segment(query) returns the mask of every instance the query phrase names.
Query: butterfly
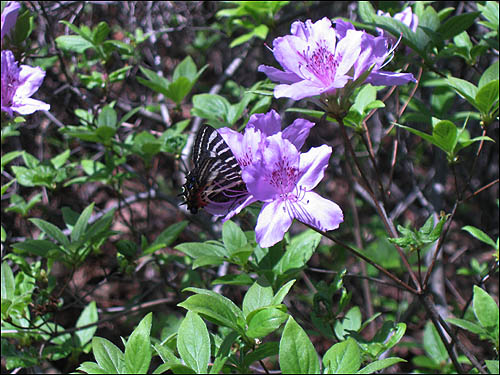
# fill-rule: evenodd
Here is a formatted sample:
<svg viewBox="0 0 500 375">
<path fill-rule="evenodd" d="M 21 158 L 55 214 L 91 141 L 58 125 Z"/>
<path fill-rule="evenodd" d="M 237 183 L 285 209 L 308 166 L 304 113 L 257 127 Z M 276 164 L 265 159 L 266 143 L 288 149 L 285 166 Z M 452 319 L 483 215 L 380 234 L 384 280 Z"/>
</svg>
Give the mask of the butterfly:
<svg viewBox="0 0 500 375">
<path fill-rule="evenodd" d="M 192 150 L 192 160 L 194 167 L 186 176 L 186 182 L 183 186 L 182 195 L 188 208 L 192 214 L 196 214 L 200 208 L 208 208 L 220 215 L 229 210 L 241 199 L 247 195 L 246 185 L 241 177 L 241 169 L 236 158 L 230 148 L 215 128 L 208 125 L 203 125 L 198 132 Z"/>
</svg>

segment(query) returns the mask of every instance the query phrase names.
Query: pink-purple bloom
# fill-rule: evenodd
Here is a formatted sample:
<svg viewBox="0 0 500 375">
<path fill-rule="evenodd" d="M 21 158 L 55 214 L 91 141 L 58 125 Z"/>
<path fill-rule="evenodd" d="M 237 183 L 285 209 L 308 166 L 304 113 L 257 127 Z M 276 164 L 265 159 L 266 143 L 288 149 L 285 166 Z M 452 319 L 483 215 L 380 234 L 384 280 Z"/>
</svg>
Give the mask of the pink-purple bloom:
<svg viewBox="0 0 500 375">
<path fill-rule="evenodd" d="M 26 65 L 19 66 L 12 52 L 7 49 L 1 52 L 1 109 L 12 116 L 14 111 L 22 115 L 27 115 L 39 110 L 49 110 L 51 105 L 30 97 L 38 90 L 42 83 L 45 76 L 45 71 L 38 67 L 33 67 Z"/>
<path fill-rule="evenodd" d="M 265 114 L 257 114 L 252 116 L 248 123 L 244 135 L 227 128 L 219 129 L 219 133 L 230 147 L 242 169 L 242 176 L 249 194 L 244 201 L 237 204 L 223 220 L 227 220 L 248 205 L 257 201 L 265 202 L 257 220 L 256 239 L 260 246 L 269 247 L 280 241 L 295 219 L 324 231 L 336 229 L 343 220 L 343 215 L 339 206 L 333 202 L 323 198 L 312 191 L 323 177 L 332 149 L 326 145 L 312 149 L 306 153 L 299 153 L 311 128 L 314 124 L 306 120 L 298 119 L 291 125 L 281 132 L 281 120 L 278 114 L 273 110 Z"/>
<path fill-rule="evenodd" d="M 310 19 L 305 22 L 297 21 L 291 25 L 291 35 L 276 38 L 273 42 L 273 54 L 284 70 L 280 70 L 270 66 L 260 65 L 258 70 L 265 73 L 271 80 L 281 83 L 275 87 L 274 94 L 276 98 L 289 97 L 295 100 L 323 94 L 333 95 L 366 72 L 367 76 L 365 82 L 377 85 L 401 85 L 415 80 L 411 73 L 395 73 L 380 70 L 387 59 L 393 51 L 388 49 L 388 44 L 386 39 L 382 37 L 375 37 L 363 31 L 358 31 L 349 23 L 345 21 L 337 21 L 335 30 L 330 20 L 325 17 L 313 23 Z"/>
<path fill-rule="evenodd" d="M 5 6 L 1 14 L 1 38 L 3 42 L 4 36 L 9 34 L 12 28 L 15 26 L 19 10 L 21 6 L 18 2 L 9 1 Z"/>
</svg>

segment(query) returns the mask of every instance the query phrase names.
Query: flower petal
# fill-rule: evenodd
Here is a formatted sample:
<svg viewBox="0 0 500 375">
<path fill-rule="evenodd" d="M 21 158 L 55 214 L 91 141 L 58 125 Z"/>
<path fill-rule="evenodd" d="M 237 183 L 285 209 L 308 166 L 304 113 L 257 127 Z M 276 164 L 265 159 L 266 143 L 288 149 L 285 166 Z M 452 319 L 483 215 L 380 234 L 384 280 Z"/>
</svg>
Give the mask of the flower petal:
<svg viewBox="0 0 500 375">
<path fill-rule="evenodd" d="M 42 101 L 31 98 L 20 98 L 12 104 L 11 109 L 22 115 L 26 115 L 31 114 L 39 110 L 43 110 L 47 111 L 50 110 L 50 105 Z"/>
<path fill-rule="evenodd" d="M 300 81 L 303 79 L 292 72 L 285 72 L 271 66 L 261 65 L 257 68 L 259 72 L 264 72 L 270 80 L 275 81 L 286 84 L 288 84 Z"/>
<path fill-rule="evenodd" d="M 39 88 L 43 82 L 46 72 L 39 67 L 33 67 L 26 65 L 21 65 L 19 75 L 20 85 L 16 91 L 16 97 L 29 97 L 35 93 Z"/>
<path fill-rule="evenodd" d="M 372 71 L 368 77 L 365 81 L 366 83 L 370 83 L 375 86 L 379 86 L 386 85 L 384 86 L 402 85 L 411 82 L 416 82 L 416 80 L 413 75 L 414 74 L 408 73 L 398 73 L 382 71 Z"/>
<path fill-rule="evenodd" d="M 275 98 L 288 97 L 294 100 L 299 100 L 307 97 L 319 95 L 325 91 L 325 89 L 322 85 L 318 85 L 313 82 L 309 81 L 299 81 L 301 82 L 294 83 L 290 85 L 284 84 L 277 85 L 274 90 L 274 94 Z"/>
<path fill-rule="evenodd" d="M 257 219 L 257 224 L 255 229 L 257 242 L 262 247 L 269 247 L 282 240 L 285 233 L 291 225 L 293 219 L 289 214 L 285 206 L 285 201 L 277 200 L 272 202 L 264 204 L 264 205 Z"/>
<path fill-rule="evenodd" d="M 279 114 L 273 109 L 266 113 L 253 114 L 250 118 L 247 124 L 247 129 L 253 127 L 259 130 L 266 136 L 272 135 L 281 131 L 281 119 Z"/>
<path fill-rule="evenodd" d="M 300 164 L 299 168 L 300 172 L 297 184 L 299 186 L 305 188 L 306 191 L 312 190 L 324 177 L 324 172 L 327 167 L 332 150 L 331 146 L 323 145 L 319 147 L 312 148 L 306 153 L 300 154 Z"/>
<path fill-rule="evenodd" d="M 361 45 L 362 37 L 365 33 L 360 31 L 352 30 L 347 30 L 346 37 L 340 40 L 337 45 L 336 56 L 340 56 L 336 59 L 340 61 L 340 63 L 336 71 L 336 81 L 338 76 L 342 76 L 346 74 L 352 68 L 356 61 L 359 57 L 361 50 Z M 344 87 L 342 86 L 335 86 L 338 87 Z"/>
<path fill-rule="evenodd" d="M 1 15 L 1 39 L 3 39 L 5 35 L 9 34 L 10 30 L 14 27 L 16 23 L 19 10 L 21 6 L 20 3 L 13 1 L 8 1 Z"/>
<path fill-rule="evenodd" d="M 321 230 L 326 231 L 336 229 L 340 226 L 338 225 L 343 222 L 343 214 L 341 208 L 335 203 L 322 197 L 316 193 L 312 192 L 306 192 L 300 201 L 293 203 L 294 207 L 294 217 L 300 221 Z"/>
<path fill-rule="evenodd" d="M 283 138 L 287 139 L 299 150 L 301 149 L 305 141 L 309 134 L 310 130 L 315 124 L 315 123 L 309 121 L 301 118 L 298 118 L 290 125 L 283 130 Z"/>
</svg>

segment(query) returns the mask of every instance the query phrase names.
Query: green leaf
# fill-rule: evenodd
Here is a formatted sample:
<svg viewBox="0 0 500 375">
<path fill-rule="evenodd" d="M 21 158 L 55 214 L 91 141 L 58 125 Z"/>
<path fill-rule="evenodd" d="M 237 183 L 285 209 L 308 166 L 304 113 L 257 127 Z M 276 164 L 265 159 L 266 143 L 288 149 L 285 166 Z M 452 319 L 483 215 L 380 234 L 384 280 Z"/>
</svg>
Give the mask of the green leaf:
<svg viewBox="0 0 500 375">
<path fill-rule="evenodd" d="M 30 240 L 30 239 L 23 242 L 16 243 L 12 244 L 13 248 L 46 258 L 46 257 L 50 256 L 51 251 L 55 250 L 59 250 L 58 246 L 52 242 L 47 240 Z"/>
<path fill-rule="evenodd" d="M 111 342 L 106 339 L 98 337 L 94 337 L 92 340 L 92 345 L 93 353 L 99 366 L 107 372 L 105 373 L 114 374 L 119 374 L 123 373 L 124 362 L 123 354 L 120 349 Z"/>
<path fill-rule="evenodd" d="M 209 265 L 213 266 L 217 266 L 222 264 L 224 261 L 224 257 L 205 255 L 204 256 L 200 256 L 195 259 L 192 265 L 192 270 L 196 269 L 200 267 L 204 267 Z"/>
<path fill-rule="evenodd" d="M 463 31 L 467 30 L 470 26 L 474 24 L 474 20 L 479 16 L 480 12 L 468 12 L 451 17 L 442 24 L 440 26 L 436 32 L 441 33 L 443 40 L 447 40 L 452 38 L 454 36 L 459 34 Z"/>
<path fill-rule="evenodd" d="M 377 360 L 369 364 L 358 371 L 357 374 L 371 374 L 376 373 L 376 372 L 391 366 L 397 363 L 402 362 L 407 362 L 407 361 L 401 358 L 395 357 L 390 357 L 381 360 Z"/>
<path fill-rule="evenodd" d="M 265 307 L 250 316 L 248 323 L 248 328 L 246 332 L 246 336 L 253 339 L 258 338 L 262 338 L 273 332 L 279 328 L 287 319 L 289 315 L 277 308 L 269 307 Z"/>
<path fill-rule="evenodd" d="M 58 37 L 55 39 L 57 47 L 63 50 L 73 52 L 80 54 L 84 53 L 88 48 L 93 48 L 92 43 L 77 35 L 64 35 Z"/>
<path fill-rule="evenodd" d="M 447 120 L 443 120 L 434 125 L 433 130 L 433 134 L 434 144 L 440 148 L 448 154 L 451 154 L 453 151 L 457 142 L 457 135 L 458 131 L 456 127 L 452 122 Z"/>
<path fill-rule="evenodd" d="M 96 363 L 92 362 L 83 362 L 76 370 L 81 371 L 87 374 L 107 374 L 111 372 L 109 372 L 105 370 Z"/>
<path fill-rule="evenodd" d="M 475 98 L 479 89 L 476 86 L 469 82 L 465 80 L 453 77 L 447 77 L 447 81 L 452 88 L 454 88 L 456 92 L 467 100 L 471 104 L 475 106 Z"/>
<path fill-rule="evenodd" d="M 355 373 L 359 370 L 361 363 L 361 352 L 355 340 L 349 337 L 347 340 L 333 345 L 325 354 L 323 358 L 323 362 L 325 369 L 325 373 L 336 374 L 351 374 Z"/>
<path fill-rule="evenodd" d="M 3 172 L 3 168 L 11 161 L 22 155 L 23 155 L 24 151 L 12 151 L 7 153 L 1 157 L 1 164 L 2 170 Z"/>
<path fill-rule="evenodd" d="M 222 231 L 222 239 L 225 246 L 231 255 L 247 244 L 247 239 L 244 233 L 239 226 L 229 220 L 223 224 Z"/>
<path fill-rule="evenodd" d="M 499 360 L 485 360 L 485 363 L 488 369 L 490 374 L 498 374 L 499 372 Z"/>
<path fill-rule="evenodd" d="M 242 305 L 242 309 L 245 316 L 247 318 L 249 313 L 262 307 L 268 306 L 271 304 L 273 297 L 273 291 L 271 286 L 265 284 L 261 285 L 262 282 L 256 281 L 249 289 L 245 295 Z"/>
<path fill-rule="evenodd" d="M 223 284 L 226 285 L 249 285 L 253 284 L 253 280 L 248 274 L 244 273 L 240 274 L 235 274 L 225 275 L 216 279 L 211 282 L 211 285 Z"/>
<path fill-rule="evenodd" d="M 97 123 L 99 127 L 108 127 L 112 129 L 115 129 L 117 125 L 117 114 L 115 110 L 110 106 L 104 106 L 98 116 L 98 119 Z"/>
<path fill-rule="evenodd" d="M 260 360 L 279 354 L 279 342 L 266 342 L 258 346 L 256 349 L 245 356 L 243 364 L 248 367 L 253 363 Z"/>
<path fill-rule="evenodd" d="M 138 374 L 146 374 L 150 365 L 152 353 L 151 346 L 150 335 L 152 320 L 152 313 L 148 313 L 141 321 L 130 336 L 126 344 L 125 351 L 125 368 L 127 373 Z"/>
<path fill-rule="evenodd" d="M 499 79 L 500 71 L 500 62 L 496 60 L 496 62 L 489 66 L 483 73 L 478 83 L 478 88 L 480 89 L 487 84 L 493 81 L 495 81 Z"/>
<path fill-rule="evenodd" d="M 80 315 L 77 321 L 76 326 L 78 328 L 91 324 L 96 323 L 98 319 L 98 315 L 95 301 L 92 301 L 86 306 Z M 92 339 L 97 329 L 97 325 L 81 330 L 76 331 L 75 334 L 78 337 L 80 345 L 83 347 Z"/>
<path fill-rule="evenodd" d="M 302 268 L 310 259 L 318 245 L 321 239 L 321 235 L 310 229 L 294 237 L 289 244 L 285 253 L 278 263 L 273 269 L 276 272 L 281 275 L 289 270 Z"/>
<path fill-rule="evenodd" d="M 15 282 L 13 273 L 10 267 L 7 262 L 2 262 L 1 271 L 1 298 L 11 301 L 14 299 L 15 293 Z M 3 314 L 3 308 L 2 311 Z"/>
<path fill-rule="evenodd" d="M 296 323 L 294 319 L 290 316 L 286 324 L 280 341 L 279 356 L 280 367 L 283 374 L 320 374 L 320 366 L 318 356 L 313 345 L 304 330 Z"/>
<path fill-rule="evenodd" d="M 85 232 L 87 228 L 88 222 L 92 214 L 92 213 L 94 206 L 94 202 L 93 202 L 88 206 L 86 207 L 79 217 L 71 233 L 71 241 L 74 242 L 79 241 Z"/>
<path fill-rule="evenodd" d="M 296 280 L 294 279 L 289 281 L 284 285 L 282 286 L 274 296 L 270 304 L 273 305 L 277 305 L 281 303 L 295 282 Z"/>
<path fill-rule="evenodd" d="M 97 26 L 93 31 L 93 40 L 96 45 L 101 43 L 108 37 L 110 30 L 109 26 L 106 22 L 102 21 Z"/>
<path fill-rule="evenodd" d="M 187 242 L 175 246 L 175 250 L 176 249 L 195 259 L 199 257 L 206 256 L 214 256 L 218 257 L 223 258 L 229 255 L 224 247 L 219 245 L 208 243 L 191 242 Z"/>
<path fill-rule="evenodd" d="M 185 364 L 195 370 L 196 373 L 201 374 L 207 372 L 208 364 L 210 357 L 210 337 L 206 326 L 202 319 L 195 313 L 191 311 L 188 311 L 178 330 L 177 343 L 177 348 L 179 353 Z"/>
<path fill-rule="evenodd" d="M 46 234 L 51 238 L 64 247 L 68 247 L 70 243 L 68 239 L 60 229 L 51 223 L 48 222 L 41 219 L 35 218 L 30 218 L 29 221 L 36 225 L 40 230 Z"/>
<path fill-rule="evenodd" d="M 212 119 L 221 121 L 225 120 L 230 107 L 230 103 L 223 97 L 218 95 L 212 94 L 200 94 L 193 96 L 193 107 L 191 111 L 193 115 L 208 119 Z"/>
<path fill-rule="evenodd" d="M 461 328 L 469 331 L 476 334 L 484 334 L 485 332 L 484 328 L 483 328 L 477 324 L 474 323 L 463 319 L 453 318 L 447 318 L 446 321 L 457 326 Z"/>
<path fill-rule="evenodd" d="M 424 348 L 426 353 L 430 357 L 437 363 L 442 363 L 446 362 L 448 358 L 448 354 L 446 348 L 441 339 L 435 327 L 431 322 L 427 322 L 424 330 L 423 343 Z"/>
<path fill-rule="evenodd" d="M 496 243 L 485 233 L 481 230 L 475 227 L 471 226 L 465 226 L 461 229 L 468 232 L 474 237 L 479 240 L 493 247 L 493 248 L 497 248 Z"/>
<path fill-rule="evenodd" d="M 183 221 L 172 224 L 162 232 L 148 248 L 144 250 L 143 254 L 146 255 L 156 250 L 158 245 L 161 245 L 161 247 L 167 247 L 171 245 L 177 238 L 182 232 L 188 224 L 188 221 Z M 150 251 L 153 247 L 155 250 Z"/>
<path fill-rule="evenodd" d="M 477 108 L 483 113 L 488 115 L 496 103 L 498 106 L 499 97 L 499 87 L 500 81 L 496 80 L 486 84 L 479 89 L 475 98 Z"/>
<path fill-rule="evenodd" d="M 168 93 L 167 97 L 179 105 L 192 88 L 193 84 L 188 78 L 184 77 L 180 77 L 171 83 L 168 89 Z"/>
<path fill-rule="evenodd" d="M 197 77 L 197 70 L 196 65 L 190 55 L 185 57 L 183 61 L 178 64 L 174 70 L 172 78 L 172 81 L 176 81 L 178 78 L 183 77 L 187 78 L 190 82 L 194 81 Z"/>
<path fill-rule="evenodd" d="M 191 296 L 183 302 L 177 305 L 179 306 L 202 315 L 208 320 L 216 324 L 228 327 L 237 332 L 242 332 L 242 327 L 245 323 L 245 319 L 243 313 L 231 300 L 217 293 L 207 290 L 196 288 L 187 288 L 183 291 L 191 291 L 199 294 Z"/>
<path fill-rule="evenodd" d="M 361 327 L 362 319 L 360 310 L 358 306 L 354 306 L 348 311 L 342 321 L 337 320 L 334 325 L 335 334 L 339 340 L 344 340 L 350 333 L 350 331 L 357 332 Z"/>
<path fill-rule="evenodd" d="M 495 330 L 498 336 L 499 320 L 499 309 L 496 303 L 492 297 L 485 291 L 478 286 L 474 286 L 473 291 L 473 310 L 475 315 L 482 327 L 488 330 Z"/>
</svg>

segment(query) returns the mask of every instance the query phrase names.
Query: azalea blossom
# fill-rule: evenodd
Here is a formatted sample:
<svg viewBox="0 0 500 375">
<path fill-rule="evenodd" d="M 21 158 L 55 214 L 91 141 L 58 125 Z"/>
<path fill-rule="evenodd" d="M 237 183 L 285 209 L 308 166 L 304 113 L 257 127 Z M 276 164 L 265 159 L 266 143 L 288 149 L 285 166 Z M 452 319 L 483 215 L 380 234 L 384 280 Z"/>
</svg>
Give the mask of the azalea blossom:
<svg viewBox="0 0 500 375">
<path fill-rule="evenodd" d="M 271 80 L 281 82 L 275 88 L 274 94 L 276 98 L 289 97 L 295 100 L 332 92 L 336 89 L 344 87 L 348 81 L 352 78 L 349 72 L 358 58 L 361 51 L 361 42 L 362 32 L 356 31 L 349 32 L 347 36 L 337 42 L 336 32 L 332 27 L 331 21 L 326 17 L 314 23 L 310 19 L 305 22 L 297 21 L 291 25 L 291 35 L 276 38 L 273 42 L 273 53 L 276 59 L 285 70 L 281 71 L 273 67 L 262 65 L 258 67 L 258 71 L 264 72 Z"/>
<path fill-rule="evenodd" d="M 256 230 L 256 239 L 261 247 L 269 247 L 280 241 L 295 219 L 324 231 L 336 229 L 343 220 L 343 212 L 337 204 L 324 198 L 312 191 L 323 177 L 331 152 L 331 147 L 325 145 L 311 149 L 308 153 L 301 154 L 289 140 L 283 138 L 283 134 L 280 132 L 267 138 L 266 148 L 261 148 L 259 161 L 243 169 L 242 176 L 248 190 L 256 200 L 264 201 L 264 204 L 257 220 Z"/>
<path fill-rule="evenodd" d="M 281 119 L 279 115 L 276 111 L 272 110 L 264 114 L 255 114 L 251 116 L 248 122 L 244 134 L 240 133 L 228 128 L 217 129 L 219 133 L 230 148 L 238 163 L 243 170 L 247 167 L 258 162 L 261 154 L 260 150 L 266 147 L 268 143 L 267 138 L 272 135 L 279 133 L 299 150 L 302 147 L 314 123 L 303 119 L 297 119 L 281 133 Z M 258 200 L 250 192 L 249 195 L 235 202 L 223 220 L 224 221 L 228 220 L 233 216 L 237 214 L 245 207 Z"/>
<path fill-rule="evenodd" d="M 27 115 L 39 110 L 50 110 L 50 105 L 41 101 L 31 98 L 41 85 L 45 76 L 45 71 L 38 67 L 33 67 L 26 65 L 21 65 L 19 68 L 12 52 L 7 49 L 1 52 L 1 109 L 12 116 L 14 111 L 22 115 Z"/>
<path fill-rule="evenodd" d="M 9 1 L 5 6 L 1 14 L 1 38 L 3 42 L 4 36 L 9 34 L 11 29 L 15 26 L 19 10 L 21 6 L 18 2 Z"/>
<path fill-rule="evenodd" d="M 341 89 L 361 77 L 366 78 L 364 82 L 376 85 L 401 85 L 415 80 L 412 74 L 381 71 L 384 64 L 393 51 L 388 49 L 387 39 L 383 37 L 375 37 L 363 31 L 356 30 L 349 22 L 338 20 L 334 30 L 330 20 L 326 17 L 314 23 L 310 19 L 304 23 L 297 21 L 292 24 L 291 35 L 277 38 L 273 41 L 273 53 L 276 59 L 284 69 L 283 71 L 270 66 L 260 65 L 258 70 L 265 73 L 271 80 L 279 82 L 274 91 L 274 97 L 289 97 L 295 100 L 323 94 L 330 95 L 337 95 Z M 355 83 L 360 85 L 363 81 Z"/>
</svg>

